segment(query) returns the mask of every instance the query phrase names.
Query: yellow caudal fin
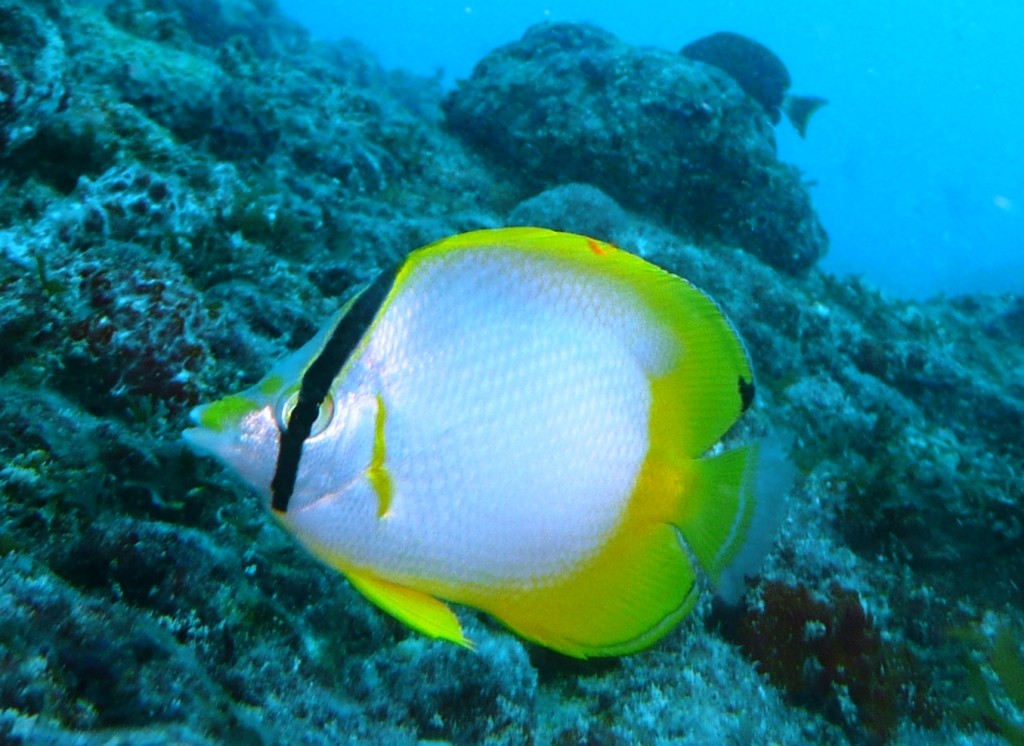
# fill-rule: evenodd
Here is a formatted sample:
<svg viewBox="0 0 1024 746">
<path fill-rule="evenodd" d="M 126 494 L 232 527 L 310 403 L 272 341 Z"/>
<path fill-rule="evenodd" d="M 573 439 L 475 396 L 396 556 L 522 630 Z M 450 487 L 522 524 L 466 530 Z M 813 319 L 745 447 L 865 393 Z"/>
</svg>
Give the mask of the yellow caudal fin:
<svg viewBox="0 0 1024 746">
<path fill-rule="evenodd" d="M 471 649 L 473 645 L 463 634 L 460 624 L 456 616 L 446 604 L 427 594 L 410 588 L 385 581 L 366 573 L 350 570 L 345 572 L 347 578 L 357 590 L 378 607 L 413 629 L 430 637 L 447 640 Z"/>
<path fill-rule="evenodd" d="M 692 463 L 692 475 L 682 500 L 676 523 L 688 547 L 720 596 L 728 601 L 736 601 L 742 593 L 744 577 L 756 573 L 767 552 L 783 514 L 783 498 L 792 480 L 792 469 L 785 457 L 781 444 L 773 439 L 743 447 Z"/>
</svg>

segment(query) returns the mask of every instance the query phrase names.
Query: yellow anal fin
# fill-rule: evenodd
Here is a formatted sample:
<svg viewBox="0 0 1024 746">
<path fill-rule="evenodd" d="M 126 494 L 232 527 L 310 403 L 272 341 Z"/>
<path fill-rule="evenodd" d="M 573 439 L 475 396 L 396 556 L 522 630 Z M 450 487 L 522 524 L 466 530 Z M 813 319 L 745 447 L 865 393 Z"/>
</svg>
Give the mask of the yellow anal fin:
<svg viewBox="0 0 1024 746">
<path fill-rule="evenodd" d="M 430 637 L 446 640 L 473 649 L 472 642 L 465 637 L 457 617 L 446 604 L 430 595 L 408 587 L 388 582 L 364 572 L 347 570 L 345 574 L 352 585 L 369 600 L 381 609 L 413 629 Z"/>
<path fill-rule="evenodd" d="M 694 608 L 701 586 L 697 579 L 703 574 L 728 601 L 740 594 L 744 572 L 755 572 L 767 549 L 778 522 L 785 479 L 768 488 L 759 467 L 762 445 L 756 444 L 697 461 L 650 453 L 642 468 L 622 523 L 601 550 L 580 568 L 548 585 L 471 603 L 488 611 L 520 635 L 567 655 L 580 658 L 620 655 L 641 651 L 661 638 Z"/>
<path fill-rule="evenodd" d="M 665 523 L 640 526 L 628 522 L 599 554 L 571 575 L 549 586 L 510 594 L 481 605 L 507 626 L 524 637 L 569 656 L 580 658 L 624 655 L 644 649 L 660 639 L 691 611 L 697 597 L 696 574 L 674 527 Z"/>
</svg>

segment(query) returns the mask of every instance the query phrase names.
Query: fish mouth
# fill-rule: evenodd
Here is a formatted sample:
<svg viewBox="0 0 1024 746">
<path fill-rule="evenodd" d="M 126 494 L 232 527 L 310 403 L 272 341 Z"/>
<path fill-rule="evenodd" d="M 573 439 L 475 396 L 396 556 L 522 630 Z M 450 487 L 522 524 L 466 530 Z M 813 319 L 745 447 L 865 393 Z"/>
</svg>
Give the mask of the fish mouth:
<svg viewBox="0 0 1024 746">
<path fill-rule="evenodd" d="M 196 426 L 200 426 L 201 424 L 202 411 L 206 408 L 206 404 L 193 407 L 188 414 L 188 418 L 192 425 Z M 192 430 L 196 428 L 188 428 Z"/>
<path fill-rule="evenodd" d="M 189 413 L 188 418 L 193 426 L 182 431 L 182 437 L 186 444 L 195 452 L 201 455 L 218 455 L 217 442 L 224 440 L 219 434 L 201 425 L 202 412 L 206 405 L 195 406 Z"/>
<path fill-rule="evenodd" d="M 182 438 L 188 447 L 200 455 L 217 455 L 216 442 L 217 438 L 216 434 L 204 428 L 197 427 L 185 429 L 182 433 Z"/>
</svg>

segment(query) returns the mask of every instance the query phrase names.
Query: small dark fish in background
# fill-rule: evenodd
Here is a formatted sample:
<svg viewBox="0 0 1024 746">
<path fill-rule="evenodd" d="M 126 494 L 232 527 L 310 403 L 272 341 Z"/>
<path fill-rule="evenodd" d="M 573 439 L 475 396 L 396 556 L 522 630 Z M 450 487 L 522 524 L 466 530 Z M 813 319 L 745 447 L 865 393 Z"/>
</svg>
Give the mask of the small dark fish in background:
<svg viewBox="0 0 1024 746">
<path fill-rule="evenodd" d="M 730 75 L 748 95 L 757 100 L 769 115 L 773 124 L 777 124 L 784 112 L 800 136 L 804 138 L 810 116 L 828 102 L 825 98 L 814 96 L 801 96 L 786 94 L 792 80 L 783 62 L 770 50 L 758 42 L 739 34 L 728 32 L 718 32 L 697 40 L 683 47 L 679 53 L 689 59 L 713 65 Z"/>
</svg>

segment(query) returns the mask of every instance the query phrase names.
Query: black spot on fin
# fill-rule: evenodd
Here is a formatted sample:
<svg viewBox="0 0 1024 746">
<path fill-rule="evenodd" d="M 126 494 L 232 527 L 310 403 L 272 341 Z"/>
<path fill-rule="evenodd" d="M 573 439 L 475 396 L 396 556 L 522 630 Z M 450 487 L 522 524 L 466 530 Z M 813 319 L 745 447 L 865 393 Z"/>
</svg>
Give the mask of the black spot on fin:
<svg viewBox="0 0 1024 746">
<path fill-rule="evenodd" d="M 741 399 L 741 413 L 747 411 L 753 402 L 755 395 L 755 385 L 752 380 L 748 381 L 741 377 L 738 377 L 738 389 Z"/>
</svg>

